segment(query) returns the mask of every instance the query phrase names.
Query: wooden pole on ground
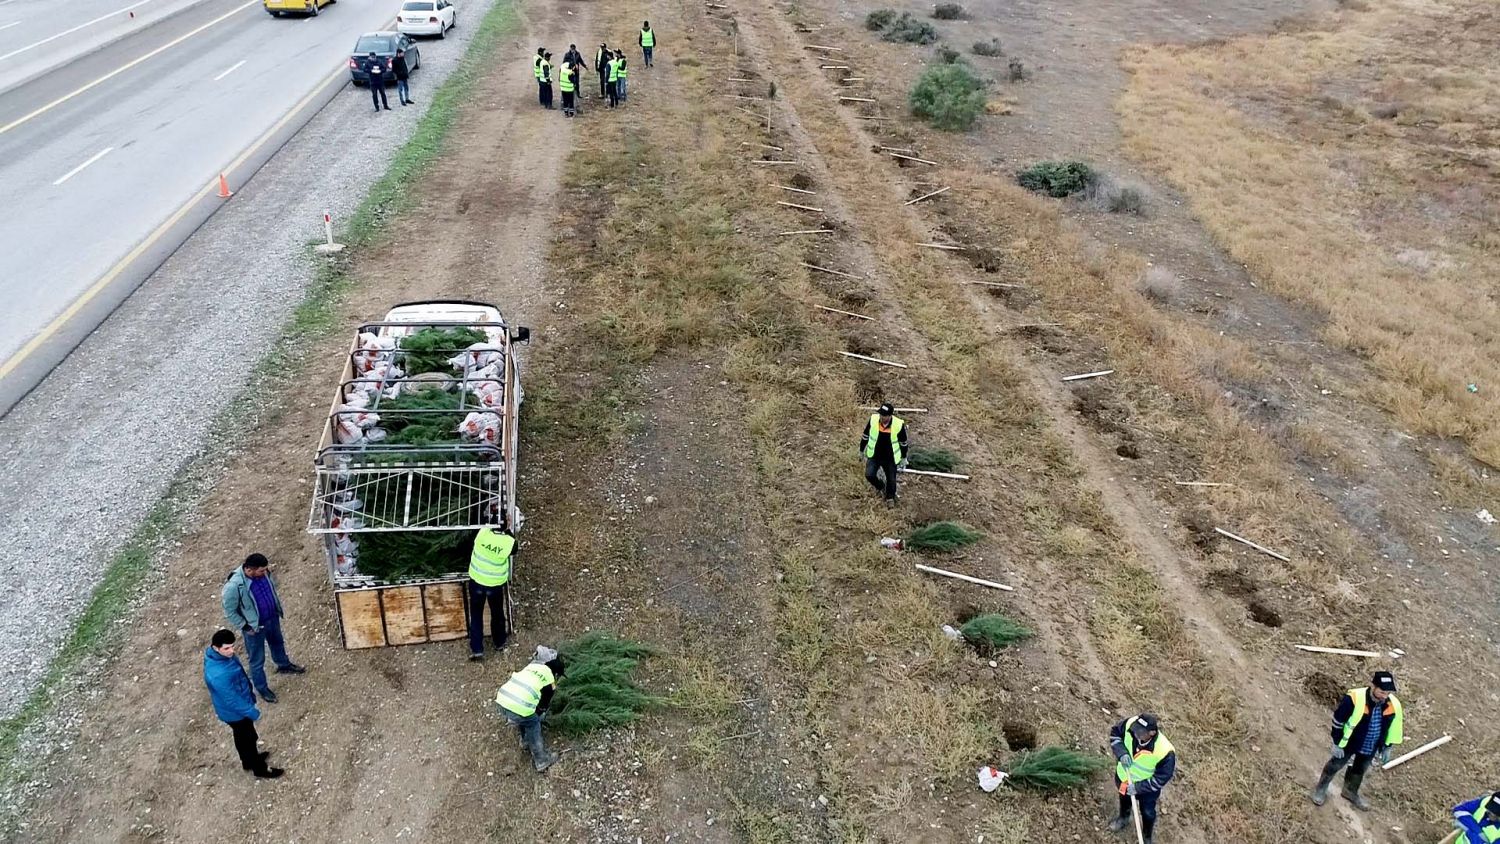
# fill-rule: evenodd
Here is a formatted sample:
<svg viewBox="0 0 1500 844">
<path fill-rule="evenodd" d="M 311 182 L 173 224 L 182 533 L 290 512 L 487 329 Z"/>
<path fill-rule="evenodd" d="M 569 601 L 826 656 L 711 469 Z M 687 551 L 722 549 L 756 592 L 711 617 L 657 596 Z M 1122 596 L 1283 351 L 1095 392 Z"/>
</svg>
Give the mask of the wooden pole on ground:
<svg viewBox="0 0 1500 844">
<path fill-rule="evenodd" d="M 789 160 L 754 160 L 749 163 L 760 165 L 800 165 L 801 161 Z"/>
<path fill-rule="evenodd" d="M 783 236 L 807 234 L 812 234 L 835 233 L 835 230 L 827 229 L 820 229 L 816 230 L 800 230 L 781 232 L 776 236 Z"/>
<path fill-rule="evenodd" d="M 1294 645 L 1297 649 L 1308 652 L 1362 657 L 1377 658 L 1383 655 L 1379 652 L 1316 646 L 1298 645 Z"/>
<path fill-rule="evenodd" d="M 822 213 L 824 209 L 792 203 L 784 201 L 777 201 L 777 204 L 783 206 L 811 212 Z"/>
<path fill-rule="evenodd" d="M 887 360 L 861 355 L 845 351 L 839 351 L 839 354 L 846 357 L 880 364 L 903 369 L 908 368 L 907 365 Z"/>
<path fill-rule="evenodd" d="M 1453 737 L 1447 734 L 1414 750 L 1400 756 L 1382 765 L 1381 770 L 1388 770 L 1426 753 L 1451 741 Z"/>
<path fill-rule="evenodd" d="M 1174 484 L 1180 486 L 1206 487 L 1233 486 L 1233 484 L 1220 482 L 1212 482 L 1190 481 L 1189 482 L 1175 481 Z"/>
<path fill-rule="evenodd" d="M 1002 331 L 1008 331 L 1026 328 L 1055 327 L 1060 327 L 1061 323 L 1026 323 L 1008 326 Z"/>
<path fill-rule="evenodd" d="M 1289 557 L 1244 538 L 1217 527 L 1214 529 L 1219 534 L 1246 545 L 1273 557 L 1285 562 L 1291 562 Z"/>
<path fill-rule="evenodd" d="M 843 52 L 843 48 L 821 45 L 804 45 L 804 49 L 817 50 L 822 50 L 836 52 Z"/>
<path fill-rule="evenodd" d="M 909 206 L 944 193 L 950 190 L 952 186 L 946 186 L 938 190 L 925 194 L 914 199 L 909 200 L 902 204 L 905 206 Z"/>
<path fill-rule="evenodd" d="M 863 277 L 836 270 L 815 265 L 805 262 L 799 262 L 800 266 L 813 270 L 848 278 L 856 280 L 868 280 Z"/>
<path fill-rule="evenodd" d="M 816 307 L 825 311 L 831 312 L 870 321 L 874 321 L 873 317 L 819 305 L 816 305 Z"/>
<path fill-rule="evenodd" d="M 928 566 L 921 564 L 915 564 L 916 570 L 973 583 L 991 588 L 1007 591 L 1014 591 L 1013 587 L 1003 584 Z"/>
<path fill-rule="evenodd" d="M 863 98 L 843 96 L 839 96 L 838 101 L 849 102 L 872 103 L 878 102 L 877 100 L 868 98 Z"/>
<path fill-rule="evenodd" d="M 918 243 L 914 245 L 921 247 L 932 248 L 936 249 L 954 251 L 963 251 L 964 247 L 960 246 L 934 243 Z"/>
<path fill-rule="evenodd" d="M 900 474 L 908 474 L 965 480 L 971 480 L 970 475 L 922 470 L 902 469 L 897 469 Z"/>
<path fill-rule="evenodd" d="M 1114 372 L 1114 370 L 1099 371 L 1068 376 L 1060 379 L 1065 382 L 1088 379 L 1105 376 Z"/>
<path fill-rule="evenodd" d="M 1025 285 L 1009 283 L 1001 283 L 982 281 L 969 281 L 965 283 L 984 286 L 1003 288 L 1024 288 Z"/>
<path fill-rule="evenodd" d="M 812 191 L 793 187 L 778 185 L 773 185 L 773 187 L 792 192 L 811 195 L 816 195 L 816 193 Z"/>
<path fill-rule="evenodd" d="M 898 153 L 891 152 L 887 154 L 898 159 L 907 160 L 930 165 L 937 165 L 937 162 Z"/>
</svg>

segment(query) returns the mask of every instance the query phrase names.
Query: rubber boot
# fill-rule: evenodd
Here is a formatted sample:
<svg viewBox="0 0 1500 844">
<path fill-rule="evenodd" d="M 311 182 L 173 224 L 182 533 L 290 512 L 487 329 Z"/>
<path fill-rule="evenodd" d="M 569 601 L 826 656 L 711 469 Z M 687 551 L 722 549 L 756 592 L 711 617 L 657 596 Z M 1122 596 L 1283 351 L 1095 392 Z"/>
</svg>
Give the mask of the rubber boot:
<svg viewBox="0 0 1500 844">
<path fill-rule="evenodd" d="M 538 773 L 543 772 L 560 760 L 560 754 L 548 752 L 541 757 L 534 760 L 534 765 L 535 769 Z"/>
<path fill-rule="evenodd" d="M 1360 811 L 1369 812 L 1371 807 L 1360 797 L 1359 792 L 1363 778 L 1363 773 L 1357 775 L 1352 772 L 1345 775 L 1341 796 Z"/>
<path fill-rule="evenodd" d="M 1155 820 L 1155 817 L 1143 817 L 1142 821 L 1143 823 L 1143 844 L 1152 844 Z"/>
<path fill-rule="evenodd" d="M 1311 793 L 1311 801 L 1318 806 L 1324 805 L 1332 781 L 1338 770 L 1331 763 L 1325 766 L 1315 787 Z"/>
<path fill-rule="evenodd" d="M 1109 831 L 1117 833 L 1123 831 L 1131 822 L 1130 816 L 1122 815 L 1112 820 L 1109 825 Z"/>
</svg>

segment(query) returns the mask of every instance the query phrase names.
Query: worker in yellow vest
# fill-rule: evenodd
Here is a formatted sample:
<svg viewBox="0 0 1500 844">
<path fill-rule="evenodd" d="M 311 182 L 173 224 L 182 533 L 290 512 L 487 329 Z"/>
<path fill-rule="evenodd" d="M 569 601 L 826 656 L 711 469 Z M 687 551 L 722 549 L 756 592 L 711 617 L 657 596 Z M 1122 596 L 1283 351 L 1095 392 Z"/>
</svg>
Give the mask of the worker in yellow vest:
<svg viewBox="0 0 1500 844">
<path fill-rule="evenodd" d="M 615 108 L 618 104 L 620 98 L 619 93 L 619 72 L 621 60 L 619 50 L 610 54 L 606 62 L 608 84 L 607 89 L 611 108 Z"/>
<path fill-rule="evenodd" d="M 1500 790 L 1494 793 L 1472 800 L 1455 807 L 1453 811 L 1455 826 L 1460 832 L 1452 844 L 1493 844 L 1500 841 Z"/>
<path fill-rule="evenodd" d="M 894 408 L 889 403 L 880 405 L 876 413 L 870 416 L 868 424 L 863 430 L 859 447 L 866 460 L 865 475 L 868 482 L 890 502 L 898 500 L 896 473 L 905 462 L 908 440 L 904 420 L 894 415 Z M 879 476 L 884 471 L 884 482 Z"/>
<path fill-rule="evenodd" d="M 1331 781 L 1347 765 L 1341 796 L 1363 812 L 1370 808 L 1358 793 L 1373 758 L 1379 755 L 1382 764 L 1389 759 L 1390 747 L 1402 743 L 1404 730 L 1404 708 L 1395 695 L 1396 685 L 1391 672 L 1381 671 L 1375 673 L 1368 687 L 1351 689 L 1343 697 L 1333 713 L 1331 735 L 1333 743 L 1332 753 L 1311 795 L 1312 803 L 1323 806 Z"/>
<path fill-rule="evenodd" d="M 538 85 L 539 100 L 539 104 L 545 106 L 545 99 L 542 84 L 542 62 L 544 61 L 545 47 L 538 47 L 537 52 L 533 60 L 533 69 L 534 77 Z"/>
<path fill-rule="evenodd" d="M 623 50 L 616 50 L 617 68 L 617 84 L 619 100 L 623 102 L 628 99 L 627 72 L 627 60 Z"/>
<path fill-rule="evenodd" d="M 508 638 L 510 597 L 508 588 L 515 540 L 503 527 L 497 528 L 487 527 L 479 531 L 474 541 L 469 570 L 468 597 L 468 633 L 471 652 L 470 659 L 476 661 L 484 659 L 484 612 L 487 604 L 491 615 L 491 635 L 497 651 L 503 649 Z"/>
<path fill-rule="evenodd" d="M 559 87 L 562 97 L 562 110 L 565 117 L 573 117 L 575 113 L 575 89 L 576 70 L 574 65 L 565 61 L 559 71 Z"/>
<path fill-rule="evenodd" d="M 559 760 L 559 755 L 545 751 L 541 733 L 542 723 L 559 679 L 564 675 L 564 662 L 555 650 L 545 646 L 539 646 L 530 664 L 512 675 L 497 692 L 494 702 L 500 707 L 501 713 L 518 731 L 522 746 L 529 751 L 536 771 L 542 772 Z"/>
<path fill-rule="evenodd" d="M 553 108 L 553 73 L 551 60 L 552 56 L 549 50 L 543 54 L 543 59 L 540 66 L 542 91 L 542 105 L 549 110 Z"/>
<path fill-rule="evenodd" d="M 639 44 L 643 53 L 643 63 L 648 68 L 653 67 L 653 51 L 655 44 L 655 32 L 651 28 L 649 21 L 644 21 L 639 36 Z"/>
<path fill-rule="evenodd" d="M 1119 807 L 1118 816 L 1108 825 L 1111 831 L 1120 832 L 1132 823 L 1132 797 L 1139 808 L 1144 844 L 1152 844 L 1154 827 L 1157 816 L 1157 804 L 1162 790 L 1175 774 L 1176 760 L 1174 745 L 1159 731 L 1158 719 L 1152 714 L 1144 713 L 1118 722 L 1110 733 L 1110 747 L 1117 760 L 1115 775 Z"/>
</svg>

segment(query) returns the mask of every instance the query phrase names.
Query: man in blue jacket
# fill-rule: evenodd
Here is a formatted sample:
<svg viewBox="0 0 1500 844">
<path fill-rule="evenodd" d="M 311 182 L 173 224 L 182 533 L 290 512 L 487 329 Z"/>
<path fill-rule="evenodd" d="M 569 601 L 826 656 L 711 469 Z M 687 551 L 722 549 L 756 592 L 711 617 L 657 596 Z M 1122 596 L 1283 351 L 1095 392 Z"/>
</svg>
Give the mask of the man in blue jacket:
<svg viewBox="0 0 1500 844">
<path fill-rule="evenodd" d="M 204 677 L 217 717 L 231 728 L 236 749 L 245 770 L 253 771 L 257 778 L 279 778 L 284 772 L 281 768 L 268 767 L 269 752 L 262 752 L 257 749 L 258 736 L 254 724 L 261 716 L 255 705 L 255 696 L 244 669 L 235 654 L 235 635 L 227 629 L 220 629 L 212 637 L 210 646 L 205 650 L 204 665 Z"/>
<path fill-rule="evenodd" d="M 1490 844 L 1500 840 L 1500 790 L 1492 794 L 1480 797 L 1454 807 L 1453 812 L 1455 824 L 1462 832 L 1453 844 Z"/>
<path fill-rule="evenodd" d="M 292 662 L 286 651 L 280 620 L 284 613 L 269 571 L 269 561 L 263 554 L 253 553 L 248 556 L 242 566 L 230 574 L 222 592 L 223 610 L 231 630 L 237 630 L 244 638 L 251 679 L 260 697 L 269 703 L 276 703 L 277 697 L 269 688 L 264 665 L 267 644 L 278 673 L 303 674 L 307 669 Z"/>
</svg>

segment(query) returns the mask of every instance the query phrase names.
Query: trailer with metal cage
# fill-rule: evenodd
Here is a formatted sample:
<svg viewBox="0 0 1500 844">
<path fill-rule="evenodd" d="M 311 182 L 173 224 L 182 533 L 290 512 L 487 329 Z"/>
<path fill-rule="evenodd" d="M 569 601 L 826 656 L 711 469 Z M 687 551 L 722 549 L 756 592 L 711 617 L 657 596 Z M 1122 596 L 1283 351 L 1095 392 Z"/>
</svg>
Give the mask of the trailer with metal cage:
<svg viewBox="0 0 1500 844">
<path fill-rule="evenodd" d="M 361 325 L 348 352 L 318 446 L 308 531 L 323 538 L 344 645 L 350 649 L 451 640 L 465 636 L 467 562 L 475 533 L 486 526 L 517 531 L 523 518 L 515 502 L 519 407 L 523 398 L 514 347 L 529 340 L 529 328 L 510 326 L 494 306 L 477 302 L 448 300 L 405 303 L 390 310 L 382 320 Z"/>
</svg>

